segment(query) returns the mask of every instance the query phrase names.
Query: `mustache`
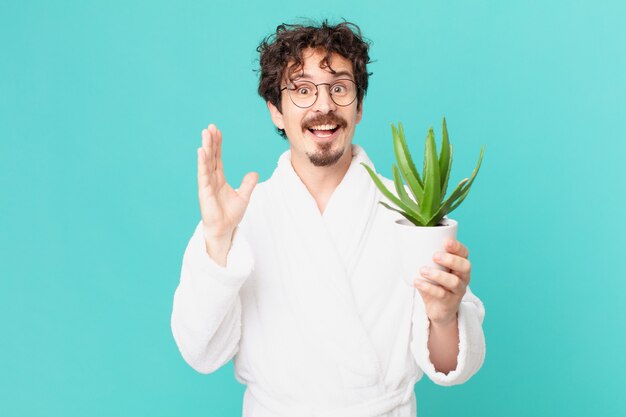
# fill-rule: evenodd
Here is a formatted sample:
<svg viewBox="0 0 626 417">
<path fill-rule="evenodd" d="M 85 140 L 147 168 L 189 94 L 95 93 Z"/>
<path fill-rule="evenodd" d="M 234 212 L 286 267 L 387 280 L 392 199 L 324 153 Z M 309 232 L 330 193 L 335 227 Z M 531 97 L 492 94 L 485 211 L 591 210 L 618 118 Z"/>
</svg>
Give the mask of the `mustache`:
<svg viewBox="0 0 626 417">
<path fill-rule="evenodd" d="M 340 127 L 344 127 L 347 125 L 347 121 L 343 118 L 337 115 L 332 113 L 327 113 L 329 114 L 320 115 L 313 118 L 302 123 L 303 128 L 309 128 L 316 125 L 332 124 L 336 124 Z"/>
</svg>

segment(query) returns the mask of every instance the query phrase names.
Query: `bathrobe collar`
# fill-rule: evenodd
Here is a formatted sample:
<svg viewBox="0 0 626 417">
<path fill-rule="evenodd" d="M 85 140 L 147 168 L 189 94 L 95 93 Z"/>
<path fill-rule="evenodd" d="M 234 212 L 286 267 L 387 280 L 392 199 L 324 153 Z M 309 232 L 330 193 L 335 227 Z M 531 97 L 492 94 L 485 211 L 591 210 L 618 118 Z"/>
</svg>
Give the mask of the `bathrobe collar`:
<svg viewBox="0 0 626 417">
<path fill-rule="evenodd" d="M 353 145 L 353 158 L 347 173 L 333 193 L 322 216 L 312 196 L 291 165 L 289 150 L 280 155 L 277 167 L 268 183 L 269 197 L 278 202 L 267 216 L 276 237 L 275 243 L 285 256 L 277 261 L 281 270 L 281 281 L 304 327 L 312 330 L 308 336 L 312 344 L 319 346 L 319 351 L 337 362 L 347 386 L 371 386 L 382 378 L 380 365 L 373 346 L 359 317 L 350 288 L 351 280 L 358 286 L 358 277 L 352 277 L 372 225 L 380 196 L 368 173 L 360 163 L 364 162 L 375 169 L 364 150 L 359 145 Z"/>
</svg>

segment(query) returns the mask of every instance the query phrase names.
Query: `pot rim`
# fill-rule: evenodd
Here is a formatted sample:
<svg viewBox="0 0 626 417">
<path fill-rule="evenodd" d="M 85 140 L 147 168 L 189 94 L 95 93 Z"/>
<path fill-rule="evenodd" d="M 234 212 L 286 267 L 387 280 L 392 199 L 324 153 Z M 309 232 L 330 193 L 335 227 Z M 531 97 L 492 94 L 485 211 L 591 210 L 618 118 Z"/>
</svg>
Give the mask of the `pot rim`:
<svg viewBox="0 0 626 417">
<path fill-rule="evenodd" d="M 446 216 L 444 216 L 441 221 L 446 223 L 445 224 L 433 226 L 418 226 L 412 223 L 407 219 L 403 217 L 399 218 L 395 220 L 395 224 L 396 224 L 402 227 L 427 228 L 443 228 L 452 227 L 458 225 L 458 222 L 455 220 Z"/>
</svg>

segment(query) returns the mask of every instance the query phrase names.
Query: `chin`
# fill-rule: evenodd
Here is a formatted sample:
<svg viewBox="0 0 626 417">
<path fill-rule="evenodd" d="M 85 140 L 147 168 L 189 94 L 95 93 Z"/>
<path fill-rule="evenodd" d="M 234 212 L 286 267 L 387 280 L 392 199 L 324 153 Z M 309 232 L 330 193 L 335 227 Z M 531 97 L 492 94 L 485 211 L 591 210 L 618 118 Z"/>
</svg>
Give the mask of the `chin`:
<svg viewBox="0 0 626 417">
<path fill-rule="evenodd" d="M 319 151 L 311 154 L 307 154 L 309 160 L 314 166 L 321 167 L 326 167 L 336 165 L 345 153 L 345 149 L 341 148 L 342 149 L 332 149 L 325 151 Z"/>
</svg>

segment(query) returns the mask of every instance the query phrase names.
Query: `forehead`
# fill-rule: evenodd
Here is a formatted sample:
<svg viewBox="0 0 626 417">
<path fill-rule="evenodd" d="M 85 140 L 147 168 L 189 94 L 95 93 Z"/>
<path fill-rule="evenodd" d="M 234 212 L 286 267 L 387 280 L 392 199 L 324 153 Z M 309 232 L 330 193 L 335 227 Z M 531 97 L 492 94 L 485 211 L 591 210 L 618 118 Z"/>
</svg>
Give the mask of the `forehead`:
<svg viewBox="0 0 626 417">
<path fill-rule="evenodd" d="M 293 60 L 288 64 L 284 74 L 286 78 L 310 78 L 325 77 L 335 78 L 344 77 L 353 78 L 352 62 L 337 53 L 332 53 L 326 63 L 324 60 L 326 56 L 326 51 L 322 49 L 317 49 L 307 48 L 302 51 L 303 66 L 297 66 Z"/>
</svg>

